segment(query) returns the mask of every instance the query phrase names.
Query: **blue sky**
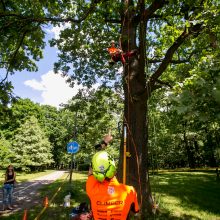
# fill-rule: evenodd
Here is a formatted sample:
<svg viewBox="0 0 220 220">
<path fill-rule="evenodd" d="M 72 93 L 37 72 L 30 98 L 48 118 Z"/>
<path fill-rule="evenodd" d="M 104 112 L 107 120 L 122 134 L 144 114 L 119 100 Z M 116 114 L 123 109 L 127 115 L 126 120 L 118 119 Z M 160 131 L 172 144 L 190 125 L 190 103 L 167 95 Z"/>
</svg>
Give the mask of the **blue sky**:
<svg viewBox="0 0 220 220">
<path fill-rule="evenodd" d="M 71 97 L 77 93 L 78 89 L 82 87 L 76 85 L 74 88 L 70 88 L 65 82 L 65 79 L 58 74 L 54 74 L 53 69 L 53 64 L 58 60 L 57 55 L 57 48 L 51 48 L 48 43 L 48 40 L 52 37 L 58 37 L 59 32 L 61 28 L 55 27 L 51 29 L 46 29 L 46 33 L 47 33 L 45 41 L 47 42 L 47 44 L 44 51 L 44 55 L 43 59 L 37 62 L 38 70 L 37 72 L 29 72 L 27 71 L 17 72 L 8 78 L 12 83 L 14 87 L 13 94 L 22 98 L 28 98 L 35 102 L 42 104 L 46 104 L 58 107 L 62 103 L 66 103 Z"/>
</svg>

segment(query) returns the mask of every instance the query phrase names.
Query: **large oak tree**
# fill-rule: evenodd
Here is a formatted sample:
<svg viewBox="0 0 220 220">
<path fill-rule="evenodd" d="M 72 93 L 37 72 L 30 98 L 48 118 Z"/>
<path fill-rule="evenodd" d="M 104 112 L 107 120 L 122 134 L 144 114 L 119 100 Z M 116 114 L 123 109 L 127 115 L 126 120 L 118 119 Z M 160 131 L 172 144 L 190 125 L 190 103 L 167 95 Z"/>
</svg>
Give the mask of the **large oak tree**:
<svg viewBox="0 0 220 220">
<path fill-rule="evenodd" d="M 199 57 L 213 50 L 218 50 L 219 30 L 219 2 L 215 0 L 201 0 L 197 1 L 185 0 L 119 0 L 110 0 L 40 1 L 8 1 L 0 0 L 1 10 L 0 14 L 1 24 L 1 43 L 0 66 L 7 69 L 1 83 L 2 85 L 10 72 L 26 68 L 30 70 L 36 69 L 33 60 L 37 60 L 42 57 L 41 51 L 44 46 L 43 37 L 44 37 L 43 26 L 49 23 L 53 25 L 58 24 L 64 25 L 59 39 L 52 41 L 50 45 L 56 45 L 60 51 L 59 60 L 55 65 L 55 71 L 61 70 L 65 74 L 69 74 L 72 86 L 75 79 L 90 86 L 97 81 L 108 86 L 114 86 L 122 85 L 124 92 L 124 122 L 127 126 L 128 131 L 127 144 L 127 149 L 132 155 L 127 161 L 127 183 L 134 185 L 137 190 L 141 209 L 142 219 L 146 219 L 147 213 L 151 212 L 152 206 L 151 192 L 148 175 L 148 120 L 147 116 L 148 110 L 148 102 L 153 91 L 162 86 L 169 85 L 179 78 L 175 75 L 166 78 L 166 73 L 171 66 L 174 70 L 176 65 L 183 63 L 187 64 L 192 61 L 196 62 Z M 122 72 L 121 77 L 117 72 L 116 68 L 110 68 L 107 64 L 107 54 L 105 49 L 111 39 L 118 39 L 123 51 L 138 50 L 137 55 L 129 59 Z M 123 146 L 121 146 L 121 157 L 120 170 L 122 170 L 122 156 Z"/>
</svg>

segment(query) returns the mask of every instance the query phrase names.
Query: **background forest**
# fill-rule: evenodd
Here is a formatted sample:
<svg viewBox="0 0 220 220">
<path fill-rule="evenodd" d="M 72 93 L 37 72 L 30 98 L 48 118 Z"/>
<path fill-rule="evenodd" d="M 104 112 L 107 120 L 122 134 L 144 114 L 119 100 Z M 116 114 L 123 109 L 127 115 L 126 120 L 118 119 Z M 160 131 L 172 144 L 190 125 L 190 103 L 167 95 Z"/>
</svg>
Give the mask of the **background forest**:
<svg viewBox="0 0 220 220">
<path fill-rule="evenodd" d="M 5 167 L 8 163 L 13 163 L 17 169 L 27 170 L 38 170 L 50 167 L 63 168 L 69 167 L 70 161 L 70 155 L 67 154 L 66 147 L 67 143 L 72 140 L 77 140 L 80 145 L 80 151 L 76 156 L 76 169 L 87 169 L 91 156 L 94 152 L 94 145 L 98 143 L 104 135 L 110 128 L 114 136 L 114 141 L 108 149 L 118 158 L 121 129 L 123 101 L 120 95 L 114 92 L 109 88 L 101 88 L 97 90 L 87 91 L 81 91 L 69 101 L 69 104 L 63 106 L 59 109 L 50 106 L 37 104 L 28 99 L 15 98 L 7 109 L 1 106 L 2 117 L 0 125 L 1 132 L 0 147 L 0 166 Z M 197 68 L 193 67 L 182 79 L 182 82 L 176 84 L 171 88 L 163 88 L 155 93 L 150 103 L 150 137 L 149 141 L 150 149 L 150 167 L 154 169 L 161 168 L 167 169 L 188 167 L 192 168 L 215 167 L 219 165 L 220 143 L 219 129 L 220 117 L 220 83 L 218 62 L 212 59 L 205 59 L 205 56 Z M 171 70 L 168 77 L 172 77 L 172 68 Z"/>
</svg>

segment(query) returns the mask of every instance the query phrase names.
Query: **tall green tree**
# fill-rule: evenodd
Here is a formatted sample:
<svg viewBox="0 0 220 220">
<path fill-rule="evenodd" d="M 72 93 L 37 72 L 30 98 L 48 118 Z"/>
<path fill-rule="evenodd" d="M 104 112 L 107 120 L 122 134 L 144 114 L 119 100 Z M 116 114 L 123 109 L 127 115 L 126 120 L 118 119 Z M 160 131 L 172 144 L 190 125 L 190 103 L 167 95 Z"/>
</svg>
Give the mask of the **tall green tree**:
<svg viewBox="0 0 220 220">
<path fill-rule="evenodd" d="M 26 117 L 34 116 L 35 117 L 39 120 L 42 118 L 42 113 L 40 105 L 36 103 L 34 103 L 29 99 L 25 99 L 17 98 L 17 100 L 13 101 L 10 107 L 6 107 L 8 108 L 5 110 L 4 120 L 0 125 L 0 127 L 3 131 L 4 129 L 5 137 L 8 139 L 12 138 L 16 129 L 17 129 L 23 124 L 26 119 Z"/>
<path fill-rule="evenodd" d="M 26 170 L 44 168 L 52 163 L 53 163 L 51 151 L 52 151 L 50 142 L 41 128 L 37 120 L 34 116 L 30 116 L 32 117 L 27 117 L 24 123 L 20 127 L 17 131 L 13 140 L 13 151 L 15 155 L 13 159 L 15 166 L 22 169 L 22 170 Z"/>
<path fill-rule="evenodd" d="M 91 84 L 95 82 L 98 76 L 105 83 L 114 76 L 113 72 L 106 70 L 105 66 L 106 60 L 102 58 L 107 56 L 102 53 L 96 53 L 107 46 L 109 41 L 112 37 L 120 39 L 120 43 L 123 51 L 129 51 L 133 49 L 138 49 L 138 55 L 131 58 L 125 66 L 122 75 L 122 81 L 125 97 L 124 104 L 124 122 L 128 127 L 127 149 L 132 155 L 127 162 L 127 183 L 134 185 L 138 192 L 140 202 L 142 209 L 142 219 L 146 218 L 147 212 L 151 212 L 152 200 L 148 174 L 148 146 L 147 117 L 148 103 L 153 91 L 167 83 L 162 80 L 170 63 L 175 70 L 175 64 L 185 63 L 189 63 L 191 59 L 195 62 L 199 59 L 201 50 L 205 53 L 210 47 L 210 43 L 216 44 L 218 37 L 217 33 L 219 16 L 219 5 L 217 1 L 199 1 L 195 2 L 187 1 L 134 1 L 130 0 L 121 2 L 113 1 L 85 3 L 89 9 L 84 13 L 85 17 L 78 15 L 79 21 L 82 17 L 81 23 L 72 23 L 71 27 L 66 28 L 61 34 L 60 39 L 52 42 L 52 45 L 56 44 L 63 53 L 59 54 L 60 60 L 55 66 L 55 70 L 62 70 L 64 73 L 69 71 L 73 68 L 71 79 L 76 79 L 83 83 Z M 121 162 L 118 169 L 122 171 L 123 158 L 122 157 L 123 147 L 121 147 Z M 217 39 L 213 41 L 207 41 L 211 34 Z M 178 81 L 178 76 L 174 75 L 173 79 Z M 102 57 L 97 64 L 98 55 Z M 99 36 L 102 41 L 97 38 L 97 32 Z M 67 35 L 72 37 L 67 39 Z"/>
<path fill-rule="evenodd" d="M 10 163 L 11 165 L 11 159 L 13 158 L 14 154 L 12 148 L 11 143 L 2 136 L 4 135 L 1 135 L 0 138 L 0 167 L 6 168 Z"/>
<path fill-rule="evenodd" d="M 188 158 L 191 158 L 190 163 L 193 167 L 196 160 L 195 155 L 198 154 L 197 149 L 198 138 L 203 142 L 203 149 L 204 153 L 203 158 L 207 166 L 216 166 L 215 152 L 219 146 L 219 126 L 220 122 L 219 113 L 219 102 L 218 100 L 220 71 L 219 66 L 218 56 L 216 57 L 211 56 L 203 57 L 193 69 L 187 71 L 188 77 L 180 84 L 176 84 L 173 91 L 170 95 L 170 100 L 172 101 L 173 109 L 179 115 L 182 128 L 181 130 L 184 131 L 184 139 L 185 145 L 187 149 L 188 154 Z"/>
<path fill-rule="evenodd" d="M 73 135 L 75 116 L 75 114 L 67 109 L 59 109 L 59 110 L 54 107 L 45 105 L 44 104 L 41 108 L 42 117 L 39 121 L 41 127 L 45 132 L 52 146 L 52 149 L 53 159 L 56 167 L 60 167 L 62 164 L 67 166 L 70 161 L 66 151 L 66 146 L 70 139 Z"/>
<path fill-rule="evenodd" d="M 70 100 L 66 108 L 73 112 L 75 118 L 73 131 L 71 139 L 73 140 L 75 139 L 79 142 L 80 146 L 80 151 L 76 155 L 76 159 L 82 163 L 90 163 L 92 154 L 96 153 L 95 152 L 94 146 L 99 143 L 102 139 L 110 130 L 115 140 L 111 144 L 108 149 L 113 156 L 118 160 L 118 155 L 120 143 L 120 138 L 118 125 L 122 120 L 121 114 L 122 112 L 122 101 L 120 97 L 113 91 L 109 88 L 102 87 L 97 90 L 88 91 L 86 90 L 80 92 Z"/>
<path fill-rule="evenodd" d="M 5 32 L 2 36 L 10 36 L 3 39 L 1 47 L 7 52 L 1 54 L 3 64 L 9 71 L 12 67 L 11 63 L 17 58 L 21 57 L 18 63 L 26 66 L 14 65 L 14 69 L 29 68 L 33 65 L 24 51 L 30 52 L 34 59 L 39 56 L 43 43 L 42 39 L 43 35 L 41 27 L 46 23 L 69 22 L 58 40 L 51 43 L 57 46 L 61 52 L 59 56 L 60 60 L 55 65 L 55 70 L 61 70 L 65 74 L 73 70 L 69 81 L 76 79 L 80 82 L 91 86 L 97 79 L 105 84 L 115 78 L 115 69 L 109 70 L 105 65 L 107 56 L 105 50 L 111 37 L 119 40 L 123 51 L 129 51 L 133 49 L 138 49 L 138 54 L 130 59 L 124 67 L 122 78 L 118 77 L 120 83 L 122 82 L 125 97 L 124 104 L 124 121 L 127 125 L 129 132 L 127 144 L 127 149 L 132 156 L 127 163 L 127 183 L 134 185 L 137 190 L 142 213 L 142 219 L 146 219 L 147 213 L 152 211 L 152 200 L 148 174 L 148 144 L 147 119 L 148 103 L 153 91 L 162 85 L 167 83 L 162 80 L 170 63 L 175 68 L 174 64 L 189 63 L 191 59 L 195 62 L 202 55 L 201 50 L 205 53 L 211 48 L 216 50 L 219 37 L 219 0 L 203 0 L 198 1 L 184 0 L 148 0 L 124 0 L 120 1 L 110 0 L 105 1 L 99 0 L 83 1 L 79 0 L 66 2 L 58 1 L 36 2 L 32 4 L 28 1 L 3 1 L 1 3 L 1 11 L 0 15 L 2 27 Z M 17 42 L 9 41 L 11 35 L 14 41 L 19 37 Z M 122 156 L 119 170 L 122 170 Z M 174 75 L 174 80 L 178 80 L 178 76 Z M 8 57 L 8 50 L 12 56 Z M 11 50 L 11 45 L 16 46 Z M 37 52 L 31 52 L 37 48 Z M 121 145 L 121 156 L 123 150 Z M 21 27 L 17 31 L 17 26 Z M 16 31 L 20 34 L 15 35 Z"/>
<path fill-rule="evenodd" d="M 219 55 L 214 53 L 205 55 L 197 62 L 197 66 L 191 65 L 179 67 L 178 72 L 181 73 L 179 82 L 174 81 L 169 84 L 173 86 L 171 87 L 162 88 L 155 93 L 150 101 L 150 152 L 152 157 L 156 157 L 159 166 L 168 168 L 183 167 L 188 166 L 192 168 L 206 166 L 216 166 L 219 159 L 218 153 L 219 145 L 219 95 Z M 174 72 L 171 70 L 167 72 L 167 78 L 172 78 Z"/>
<path fill-rule="evenodd" d="M 73 134 L 74 118 L 74 113 L 65 109 L 61 109 L 59 110 L 54 107 L 45 105 L 41 105 L 37 103 L 33 103 L 30 99 L 23 99 L 19 98 L 13 102 L 11 106 L 6 108 L 2 116 L 3 119 L 0 123 L 0 129 L 9 142 L 14 136 L 17 132 L 17 129 L 26 121 L 28 116 L 29 117 L 33 116 L 37 119 L 42 130 L 46 135 L 49 140 L 51 145 L 52 145 L 52 149 L 53 159 L 55 163 L 55 166 L 59 167 L 60 164 L 66 161 L 66 154 L 65 156 L 66 149 L 66 145 L 69 140 L 69 136 Z"/>
</svg>

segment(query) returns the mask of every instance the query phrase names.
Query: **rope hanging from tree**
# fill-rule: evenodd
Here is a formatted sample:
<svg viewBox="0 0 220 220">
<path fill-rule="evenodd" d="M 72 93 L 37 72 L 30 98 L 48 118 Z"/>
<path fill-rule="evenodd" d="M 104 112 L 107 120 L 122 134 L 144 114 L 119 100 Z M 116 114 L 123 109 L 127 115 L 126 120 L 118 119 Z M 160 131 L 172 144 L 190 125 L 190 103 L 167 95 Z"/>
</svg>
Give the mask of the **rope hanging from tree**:
<svg viewBox="0 0 220 220">
<path fill-rule="evenodd" d="M 125 21 L 127 17 L 127 51 L 129 52 L 124 53 L 122 49 L 122 34 L 120 35 L 119 42 L 119 48 L 115 47 L 115 42 L 111 40 L 111 47 L 107 49 L 111 57 L 109 64 L 112 65 L 120 61 L 123 65 L 125 82 L 127 85 L 127 96 L 128 100 L 127 113 L 127 119 L 125 115 L 124 116 L 124 123 L 123 130 L 124 136 L 123 134 L 124 139 L 123 144 L 123 183 L 126 184 L 127 164 L 130 161 L 126 158 L 131 156 L 130 152 L 127 150 L 129 150 L 131 146 L 129 145 L 132 143 L 135 153 L 137 167 L 138 179 L 138 184 L 140 188 L 140 204 L 142 207 L 142 192 L 140 174 L 140 165 L 139 161 L 140 161 L 137 150 L 137 146 L 134 139 L 132 132 L 130 128 L 130 104 L 133 104 L 133 99 L 131 94 L 130 81 L 130 75 L 131 77 L 129 61 L 132 56 L 136 55 L 137 51 L 138 50 L 131 50 L 130 52 L 130 20 L 129 7 L 127 3 L 127 8 L 124 14 L 123 24 L 123 28 L 125 25 Z M 155 215 L 157 208 L 158 210 L 159 203 L 156 203 L 156 194 L 153 198 L 151 195 L 152 203 L 152 211 Z M 126 69 L 127 67 L 127 75 L 125 75 L 126 71 L 125 67 Z M 149 93 L 148 89 L 147 92 Z"/>
<path fill-rule="evenodd" d="M 125 142 L 125 138 L 130 137 L 131 139 L 131 141 L 134 147 L 137 165 L 138 173 L 138 180 L 140 189 L 140 193 L 141 199 L 140 197 L 141 203 L 141 207 L 142 205 L 142 193 L 140 175 L 140 168 L 139 157 L 137 152 L 137 148 L 132 132 L 130 128 L 130 101 L 132 105 L 133 104 L 133 100 L 131 95 L 130 84 L 130 71 L 129 58 L 131 57 L 128 57 L 128 65 L 126 66 L 124 66 L 124 68 L 128 68 L 127 77 L 126 84 L 127 82 L 127 87 L 128 107 L 128 111 L 127 115 L 128 119 L 124 116 L 125 125 L 126 131 L 126 135 L 124 135 L 124 157 L 123 155 L 124 161 L 124 166 L 126 166 L 126 157 L 127 149 L 125 149 L 126 147 L 126 141 L 129 143 L 131 142 L 128 140 L 126 140 Z M 127 46 L 129 52 L 130 50 L 130 25 L 129 8 L 127 8 L 126 13 L 128 17 L 127 18 L 127 25 L 128 35 Z M 156 196 L 155 194 L 154 199 L 151 195 L 152 203 L 152 212 L 155 214 L 159 207 L 159 202 L 157 202 Z M 126 181 L 127 180 L 123 178 L 123 181 L 125 183 Z M 123 26 L 124 26 L 125 18 L 124 16 Z M 125 172 L 126 172 L 126 168 L 122 170 Z M 121 44 L 121 36 L 120 38 L 120 46 Z M 125 176 L 126 178 L 126 174 L 123 174 L 123 177 Z M 124 72 L 125 74 L 125 69 Z"/>
<path fill-rule="evenodd" d="M 141 198 L 140 199 L 141 203 L 140 205 L 142 206 L 142 192 L 140 176 L 140 167 L 139 158 L 137 150 L 137 147 L 133 137 L 133 135 L 130 128 L 130 102 L 133 103 L 133 102 L 130 89 L 130 71 L 129 58 L 131 57 L 128 57 L 128 65 L 124 66 L 124 68 L 127 68 L 128 72 L 127 73 L 127 78 L 126 76 L 124 77 L 128 79 L 126 80 L 127 88 L 128 105 L 127 114 L 127 119 L 125 115 L 124 118 L 124 127 L 126 132 L 126 136 L 123 137 L 126 138 L 127 138 L 125 143 L 124 145 L 123 156 L 124 165 L 127 166 L 127 162 L 126 161 L 127 155 L 130 155 L 130 153 L 131 152 L 127 151 L 127 145 L 126 143 L 128 143 L 128 150 L 132 141 L 134 147 L 136 160 L 138 175 L 138 182 L 140 189 L 140 194 Z M 127 44 L 128 51 L 130 51 L 130 21 L 129 8 L 127 4 L 127 8 L 124 16 L 123 25 L 124 27 L 125 23 L 126 16 L 127 14 L 127 29 L 128 33 Z M 126 174 L 125 172 L 128 170 L 125 168 L 123 168 L 124 174 L 123 172 L 123 179 L 123 183 L 126 183 Z M 130 141 L 127 137 L 131 138 L 131 142 Z M 121 43 L 121 36 L 120 38 L 120 45 Z M 124 70 L 124 75 L 125 73 L 125 69 Z"/>
</svg>

